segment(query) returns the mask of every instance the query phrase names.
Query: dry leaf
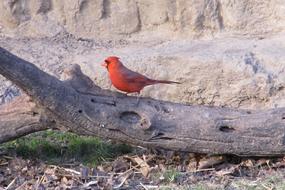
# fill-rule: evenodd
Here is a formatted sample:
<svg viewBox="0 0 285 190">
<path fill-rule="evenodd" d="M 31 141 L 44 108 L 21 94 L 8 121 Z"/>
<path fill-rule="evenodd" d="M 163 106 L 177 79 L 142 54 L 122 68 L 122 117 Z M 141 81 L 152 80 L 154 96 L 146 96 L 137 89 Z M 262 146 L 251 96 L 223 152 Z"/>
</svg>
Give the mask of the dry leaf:
<svg viewBox="0 0 285 190">
<path fill-rule="evenodd" d="M 223 163 L 225 160 L 226 159 L 222 156 L 217 156 L 213 157 L 207 158 L 204 160 L 200 161 L 200 163 L 198 167 L 198 169 L 204 169 L 213 167 L 215 165 Z"/>
<path fill-rule="evenodd" d="M 55 173 L 55 169 L 53 168 L 47 168 L 44 173 L 48 175 L 53 175 Z"/>
<path fill-rule="evenodd" d="M 260 159 L 258 160 L 257 161 L 256 165 L 257 167 L 265 165 L 269 166 L 270 160 L 266 159 Z"/>
<path fill-rule="evenodd" d="M 219 171 L 215 172 L 217 176 L 223 176 L 227 175 L 232 174 L 235 172 L 236 168 L 237 167 L 233 165 L 233 166 L 226 168 L 222 169 Z"/>
<path fill-rule="evenodd" d="M 239 165 L 249 167 L 253 167 L 254 165 L 253 161 L 250 159 L 246 159 L 248 160 L 241 161 L 243 162 Z"/>
<path fill-rule="evenodd" d="M 112 165 L 114 173 L 115 171 L 116 173 L 125 171 L 129 169 L 129 164 L 124 160 L 118 159 L 114 161 Z"/>
<path fill-rule="evenodd" d="M 64 176 L 61 180 L 61 183 L 66 184 L 68 184 L 68 179 L 65 177 Z"/>
<path fill-rule="evenodd" d="M 136 163 L 141 167 L 139 168 L 141 173 L 142 173 L 144 177 L 147 177 L 149 173 L 150 169 L 150 166 L 146 163 L 147 162 L 143 160 L 139 157 L 135 157 L 134 159 Z"/>
</svg>

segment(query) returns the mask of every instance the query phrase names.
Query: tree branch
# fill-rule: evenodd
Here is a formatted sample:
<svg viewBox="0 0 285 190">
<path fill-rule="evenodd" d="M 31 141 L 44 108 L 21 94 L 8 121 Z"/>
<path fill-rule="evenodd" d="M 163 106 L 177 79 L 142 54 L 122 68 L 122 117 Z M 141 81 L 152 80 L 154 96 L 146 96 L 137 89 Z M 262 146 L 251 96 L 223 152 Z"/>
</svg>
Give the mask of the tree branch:
<svg viewBox="0 0 285 190">
<path fill-rule="evenodd" d="M 69 69 L 65 70 L 66 80 L 62 81 L 42 71 L 32 64 L 15 56 L 4 49 L 0 49 L 0 74 L 13 82 L 27 94 L 41 112 L 38 117 L 32 117 L 27 114 L 24 115 L 28 122 L 20 123 L 15 122 L 15 126 L 30 125 L 34 120 L 38 121 L 42 117 L 48 118 L 45 123 L 53 123 L 52 127 L 64 126 L 74 133 L 86 135 L 92 135 L 147 147 L 154 147 L 180 151 L 213 154 L 233 154 L 241 156 L 273 156 L 285 154 L 285 139 L 284 135 L 285 119 L 285 108 L 260 111 L 241 110 L 217 107 L 199 106 L 190 106 L 145 98 L 141 98 L 138 106 L 135 97 L 128 97 L 122 94 L 104 90 L 95 85 L 89 78 L 82 73 L 79 66 L 75 65 Z M 0 143 L 15 137 L 19 134 L 10 134 L 4 141 L 0 134 Z M 45 124 L 41 124 L 32 128 L 39 130 L 46 128 Z M 9 116 L 4 113 L 0 115 L 0 121 Z M 0 125 L 0 131 L 7 129 L 8 125 Z"/>
<path fill-rule="evenodd" d="M 35 104 L 28 99 L 30 98 L 25 95 L 20 96 L 15 98 L 12 102 L 5 104 L 0 106 L 0 143 L 15 139 L 22 136 L 32 133 L 54 127 L 54 122 L 48 120 L 41 112 L 41 110 L 37 109 Z"/>
</svg>

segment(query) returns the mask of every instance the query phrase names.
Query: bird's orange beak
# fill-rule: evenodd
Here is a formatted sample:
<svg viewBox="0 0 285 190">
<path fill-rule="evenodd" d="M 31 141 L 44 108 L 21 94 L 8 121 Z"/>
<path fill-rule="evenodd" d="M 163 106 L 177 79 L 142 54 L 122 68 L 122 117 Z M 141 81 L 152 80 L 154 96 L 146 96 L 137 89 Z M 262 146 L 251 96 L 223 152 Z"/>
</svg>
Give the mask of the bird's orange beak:
<svg viewBox="0 0 285 190">
<path fill-rule="evenodd" d="M 107 68 L 107 62 L 106 64 L 105 62 L 100 65 Z"/>
</svg>

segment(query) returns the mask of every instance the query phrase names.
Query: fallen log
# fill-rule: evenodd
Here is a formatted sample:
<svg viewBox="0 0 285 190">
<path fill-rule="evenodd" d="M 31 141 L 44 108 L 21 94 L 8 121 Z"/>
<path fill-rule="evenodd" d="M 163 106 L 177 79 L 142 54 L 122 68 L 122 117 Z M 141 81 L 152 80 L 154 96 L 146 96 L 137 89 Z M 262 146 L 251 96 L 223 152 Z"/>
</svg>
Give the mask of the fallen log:
<svg viewBox="0 0 285 190">
<path fill-rule="evenodd" d="M 240 156 L 277 156 L 285 154 L 285 108 L 256 111 L 250 110 L 243 110 L 221 107 L 197 106 L 186 105 L 147 98 L 141 98 L 138 105 L 136 98 L 102 89 L 94 84 L 90 79 L 82 73 L 78 65 L 74 65 L 70 68 L 65 70 L 66 80 L 62 81 L 51 75 L 42 71 L 34 65 L 12 54 L 0 47 L 0 74 L 18 86 L 31 99 L 20 97 L 9 103 L 0 106 L 0 142 L 5 142 L 33 132 L 50 128 L 65 128 L 76 134 L 96 136 L 140 146 L 198 153 L 215 154 L 232 154 Z"/>
</svg>

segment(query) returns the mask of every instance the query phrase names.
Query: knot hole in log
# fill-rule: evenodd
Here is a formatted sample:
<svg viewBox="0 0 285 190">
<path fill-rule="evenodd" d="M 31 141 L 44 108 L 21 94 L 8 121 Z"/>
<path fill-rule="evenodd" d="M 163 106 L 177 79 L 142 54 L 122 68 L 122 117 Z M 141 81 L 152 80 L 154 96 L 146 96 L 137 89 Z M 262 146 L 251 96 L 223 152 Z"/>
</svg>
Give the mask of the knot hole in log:
<svg viewBox="0 0 285 190">
<path fill-rule="evenodd" d="M 219 119 L 216 124 L 217 130 L 221 131 L 219 132 L 230 133 L 235 131 L 235 127 L 234 129 L 232 122 L 229 121 L 228 118 L 221 118 L 223 119 Z"/>
<path fill-rule="evenodd" d="M 125 111 L 120 114 L 120 119 L 127 123 L 128 123 L 137 127 L 141 129 L 145 129 L 144 130 L 149 128 L 151 124 L 148 118 L 143 116 L 140 114 L 134 111 Z"/>
<path fill-rule="evenodd" d="M 131 111 L 124 111 L 126 112 L 122 112 L 120 115 L 120 119 L 126 122 L 131 124 L 135 124 L 139 122 L 141 118 L 140 115 L 135 112 Z"/>
<path fill-rule="evenodd" d="M 226 125 L 221 125 L 220 127 L 219 125 L 219 130 L 223 132 L 228 132 L 226 133 L 233 132 L 235 129 L 233 127 Z"/>
</svg>

